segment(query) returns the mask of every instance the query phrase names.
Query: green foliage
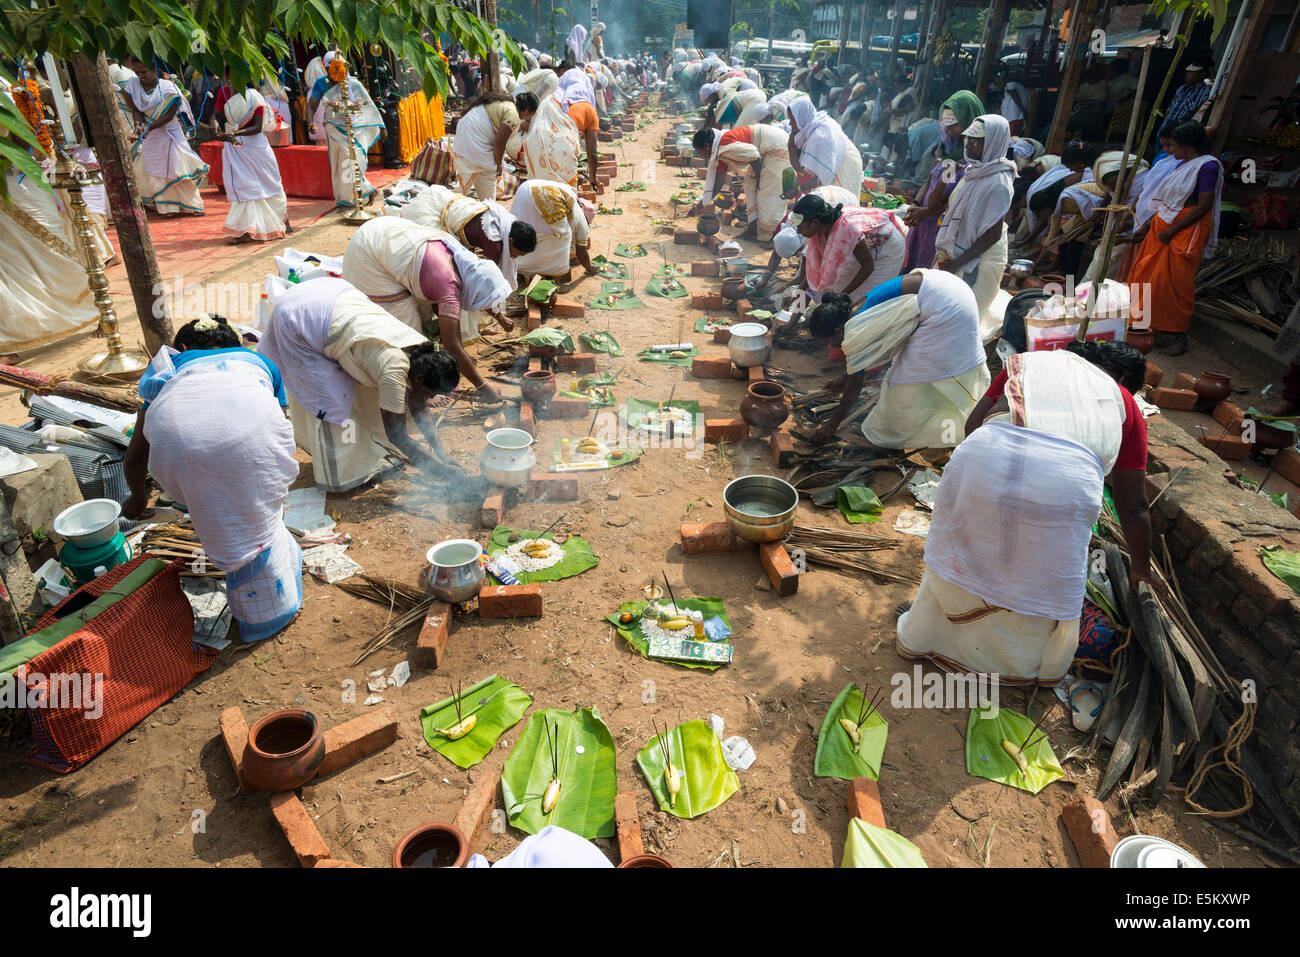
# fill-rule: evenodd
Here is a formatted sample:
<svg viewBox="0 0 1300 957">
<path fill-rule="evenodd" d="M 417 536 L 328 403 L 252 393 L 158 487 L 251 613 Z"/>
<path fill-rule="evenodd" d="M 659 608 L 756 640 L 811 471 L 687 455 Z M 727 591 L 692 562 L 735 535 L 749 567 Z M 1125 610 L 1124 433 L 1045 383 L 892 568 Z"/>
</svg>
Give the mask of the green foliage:
<svg viewBox="0 0 1300 957">
<path fill-rule="evenodd" d="M 8 182 L 6 174 L 12 168 L 44 185 L 41 168 L 30 151 L 35 150 L 37 142 L 34 132 L 14 102 L 9 97 L 0 97 L 0 199 L 8 199 Z M 0 81 L 6 89 L 14 82 L 14 78 L 0 68 Z M 21 144 L 12 142 L 5 134 L 19 140 Z"/>
<path fill-rule="evenodd" d="M 1149 7 L 1152 13 L 1163 16 L 1167 12 L 1182 14 L 1191 10 L 1196 20 L 1207 19 L 1212 21 L 1211 41 L 1216 39 L 1228 21 L 1229 5 L 1228 0 L 1154 0 Z"/>
</svg>

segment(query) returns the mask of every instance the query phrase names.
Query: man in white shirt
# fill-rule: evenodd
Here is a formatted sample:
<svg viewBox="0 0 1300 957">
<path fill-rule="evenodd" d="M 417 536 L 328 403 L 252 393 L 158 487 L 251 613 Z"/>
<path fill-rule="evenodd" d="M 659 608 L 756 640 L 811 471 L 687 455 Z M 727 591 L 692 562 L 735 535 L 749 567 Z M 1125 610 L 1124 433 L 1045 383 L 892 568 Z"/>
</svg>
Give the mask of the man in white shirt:
<svg viewBox="0 0 1300 957">
<path fill-rule="evenodd" d="M 1024 129 L 1030 113 L 1030 98 L 1027 88 L 1020 82 L 1019 75 L 1007 77 L 1004 85 L 1003 96 L 999 110 L 1000 114 L 1008 121 L 1012 136 L 1020 136 Z"/>
</svg>

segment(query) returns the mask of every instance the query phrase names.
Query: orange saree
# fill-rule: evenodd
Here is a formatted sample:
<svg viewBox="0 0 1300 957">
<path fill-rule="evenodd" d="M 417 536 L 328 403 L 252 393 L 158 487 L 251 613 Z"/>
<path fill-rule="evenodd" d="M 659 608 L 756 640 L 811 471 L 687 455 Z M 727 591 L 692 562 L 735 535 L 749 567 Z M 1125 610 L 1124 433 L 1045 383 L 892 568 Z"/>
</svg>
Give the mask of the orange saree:
<svg viewBox="0 0 1300 957">
<path fill-rule="evenodd" d="M 1127 277 L 1127 282 L 1146 284 L 1142 294 L 1144 301 L 1148 303 L 1152 329 L 1159 332 L 1186 333 L 1195 307 L 1194 279 L 1212 230 L 1212 218 L 1208 214 L 1195 224 L 1177 233 L 1169 244 L 1160 240 L 1159 233 L 1194 213 L 1195 206 L 1186 206 L 1171 223 L 1158 213 L 1151 218 L 1149 231 L 1133 258 Z"/>
</svg>

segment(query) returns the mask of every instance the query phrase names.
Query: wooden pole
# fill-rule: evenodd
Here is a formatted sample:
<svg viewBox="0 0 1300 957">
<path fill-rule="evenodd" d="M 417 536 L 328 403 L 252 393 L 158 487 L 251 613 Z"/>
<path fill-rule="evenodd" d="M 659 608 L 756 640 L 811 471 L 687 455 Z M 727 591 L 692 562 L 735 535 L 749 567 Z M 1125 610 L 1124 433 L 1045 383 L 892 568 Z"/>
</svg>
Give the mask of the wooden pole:
<svg viewBox="0 0 1300 957">
<path fill-rule="evenodd" d="M 904 0 L 895 0 L 893 24 L 891 34 L 891 40 L 889 56 L 889 65 L 891 71 L 894 67 L 898 56 L 904 10 Z"/>
<path fill-rule="evenodd" d="M 82 53 L 71 58 L 71 65 L 82 102 L 82 113 L 99 161 L 118 239 L 146 349 L 151 355 L 172 342 L 173 336 L 169 304 L 133 171 L 126 127 L 119 108 L 117 88 L 109 78 L 106 58 L 100 53 L 94 62 Z"/>
<path fill-rule="evenodd" d="M 1275 7 L 1274 0 L 1256 0 L 1248 14 L 1237 43 L 1226 52 L 1220 68 L 1221 91 L 1212 99 L 1205 123 L 1212 136 L 1211 152 L 1217 154 L 1221 151 L 1228 135 L 1232 117 L 1236 114 L 1239 101 L 1244 89 L 1250 55 L 1260 47 L 1263 35 Z"/>
<path fill-rule="evenodd" d="M 494 43 L 487 52 L 484 89 L 491 92 L 501 91 L 500 70 L 500 57 Z M 483 19 L 492 27 L 497 26 L 497 0 L 483 0 Z"/>
<path fill-rule="evenodd" d="M 1075 8 L 1079 16 L 1071 16 L 1064 71 L 1054 113 L 1051 130 L 1045 147 L 1048 153 L 1059 154 L 1065 144 L 1068 121 L 1087 51 L 1087 44 L 1091 35 L 1099 5 L 1099 0 L 1076 0 Z"/>
<path fill-rule="evenodd" d="M 976 85 L 976 95 L 983 103 L 987 98 L 989 85 L 996 66 L 1000 62 L 999 55 L 1002 48 L 1006 28 L 1009 22 L 1009 0 L 992 0 L 990 9 L 983 53 Z"/>
<path fill-rule="evenodd" d="M 925 58 L 924 74 L 920 95 L 920 102 L 924 105 L 929 103 L 933 75 L 937 67 L 934 61 L 937 40 L 943 20 L 948 16 L 949 0 L 932 0 L 930 18 L 924 40 L 924 50 L 918 52 L 918 67 L 922 54 Z"/>
<path fill-rule="evenodd" d="M 847 25 L 849 21 L 849 15 L 850 5 L 846 0 L 841 1 L 841 15 L 838 42 L 838 48 L 837 65 L 843 62 L 847 44 Z"/>
</svg>

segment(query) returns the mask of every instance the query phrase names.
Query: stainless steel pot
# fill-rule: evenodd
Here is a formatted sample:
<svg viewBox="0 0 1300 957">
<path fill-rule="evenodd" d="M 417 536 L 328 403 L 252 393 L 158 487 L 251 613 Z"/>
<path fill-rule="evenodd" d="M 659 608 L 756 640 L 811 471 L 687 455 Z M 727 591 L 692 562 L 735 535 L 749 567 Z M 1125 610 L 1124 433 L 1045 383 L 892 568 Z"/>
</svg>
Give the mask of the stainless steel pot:
<svg viewBox="0 0 1300 957">
<path fill-rule="evenodd" d="M 787 536 L 794 525 L 799 494 L 791 484 L 775 476 L 751 475 L 733 480 L 723 489 L 724 511 L 728 522 L 738 536 L 748 541 L 759 543 L 778 541 Z"/>
</svg>

